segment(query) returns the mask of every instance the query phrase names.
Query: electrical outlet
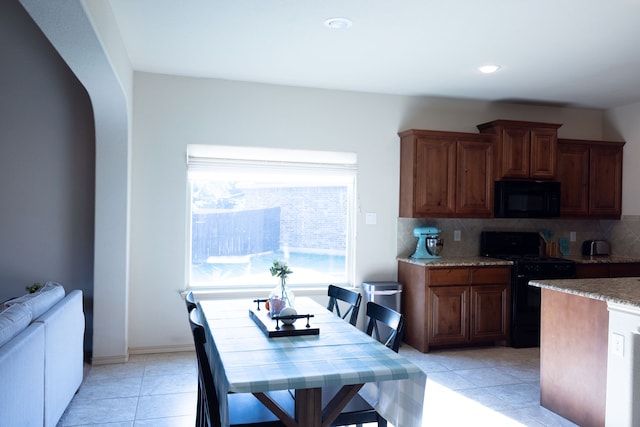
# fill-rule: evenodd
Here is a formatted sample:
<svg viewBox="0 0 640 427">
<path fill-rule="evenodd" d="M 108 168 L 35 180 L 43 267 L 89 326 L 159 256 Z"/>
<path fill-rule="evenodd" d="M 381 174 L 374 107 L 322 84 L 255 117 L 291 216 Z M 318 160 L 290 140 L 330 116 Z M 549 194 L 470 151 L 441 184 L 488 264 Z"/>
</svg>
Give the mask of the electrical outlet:
<svg viewBox="0 0 640 427">
<path fill-rule="evenodd" d="M 570 234 L 570 242 L 575 242 L 576 240 L 576 233 L 575 231 L 571 231 Z"/>
<path fill-rule="evenodd" d="M 454 230 L 454 241 L 461 241 L 461 231 L 459 230 Z"/>
<path fill-rule="evenodd" d="M 620 334 L 616 333 L 612 333 L 612 354 L 623 357 L 624 355 L 624 336 Z"/>
</svg>

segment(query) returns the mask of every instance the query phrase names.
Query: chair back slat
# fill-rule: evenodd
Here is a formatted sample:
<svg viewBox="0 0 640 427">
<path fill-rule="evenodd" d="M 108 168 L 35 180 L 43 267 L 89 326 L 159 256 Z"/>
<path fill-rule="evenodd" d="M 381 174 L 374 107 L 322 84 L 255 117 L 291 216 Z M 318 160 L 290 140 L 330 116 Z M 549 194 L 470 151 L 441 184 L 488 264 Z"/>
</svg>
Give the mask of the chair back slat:
<svg viewBox="0 0 640 427">
<path fill-rule="evenodd" d="M 213 427 L 221 427 L 220 410 L 218 395 L 214 383 L 213 372 L 208 359 L 205 348 L 206 339 L 204 327 L 201 321 L 201 314 L 199 309 L 196 307 L 189 312 L 189 320 L 193 336 L 198 364 L 198 376 L 200 388 L 202 392 L 203 406 L 203 414 L 209 425 Z"/>
<path fill-rule="evenodd" d="M 396 352 L 398 352 L 403 336 L 405 325 L 405 317 L 400 313 L 392 309 L 373 302 L 367 302 L 367 313 L 368 321 L 366 331 L 368 334 Z M 390 330 L 385 336 L 381 334 L 379 326 L 380 323 L 386 325 Z"/>
<path fill-rule="evenodd" d="M 196 308 L 196 301 L 192 291 L 189 291 L 185 296 L 185 302 L 187 309 L 188 313 L 189 312 Z"/>
<path fill-rule="evenodd" d="M 334 285 L 329 285 L 328 292 L 329 299 L 327 309 L 330 311 L 334 312 L 343 319 L 347 320 L 354 326 L 356 326 L 360 306 L 362 297 L 360 293 Z M 350 304 L 343 314 L 341 313 L 339 302 L 340 301 Z"/>
</svg>

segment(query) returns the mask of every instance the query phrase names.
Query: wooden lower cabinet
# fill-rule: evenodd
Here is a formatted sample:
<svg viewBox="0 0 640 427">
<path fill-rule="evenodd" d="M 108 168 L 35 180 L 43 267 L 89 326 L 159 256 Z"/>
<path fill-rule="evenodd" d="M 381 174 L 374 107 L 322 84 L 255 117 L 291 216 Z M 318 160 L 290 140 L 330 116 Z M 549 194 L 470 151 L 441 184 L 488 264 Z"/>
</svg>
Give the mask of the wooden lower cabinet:
<svg viewBox="0 0 640 427">
<path fill-rule="evenodd" d="M 422 352 L 428 352 L 430 347 L 447 347 L 496 342 L 507 343 L 509 335 L 510 268 L 506 266 L 474 267 L 428 267 L 400 261 L 398 265 L 399 282 L 403 284 L 402 301 L 403 312 L 407 320 L 404 339 L 408 344 Z"/>
<path fill-rule="evenodd" d="M 610 263 L 603 262 L 599 263 L 576 263 L 576 278 L 580 279 L 591 278 L 603 278 L 626 277 L 640 277 L 640 263 L 631 262 L 629 263 Z"/>
<path fill-rule="evenodd" d="M 508 296 L 510 286 L 502 284 L 500 285 L 493 285 L 471 286 L 471 297 L 472 305 L 471 312 L 474 317 L 470 319 L 471 325 L 471 333 L 470 340 L 473 342 L 480 342 L 504 340 L 507 335 L 508 327 L 507 321 L 509 316 L 505 315 L 505 308 L 509 308 Z"/>
<path fill-rule="evenodd" d="M 429 311 L 429 319 L 428 324 L 431 328 L 427 331 L 428 337 L 428 341 L 433 345 L 439 345 L 453 344 L 468 341 L 469 333 L 467 314 L 468 310 L 469 290 L 469 286 L 438 286 L 436 287 L 430 287 L 428 291 Z"/>
<path fill-rule="evenodd" d="M 610 271 L 609 264 L 602 263 L 586 264 L 576 263 L 576 279 L 599 278 L 610 277 Z"/>
</svg>

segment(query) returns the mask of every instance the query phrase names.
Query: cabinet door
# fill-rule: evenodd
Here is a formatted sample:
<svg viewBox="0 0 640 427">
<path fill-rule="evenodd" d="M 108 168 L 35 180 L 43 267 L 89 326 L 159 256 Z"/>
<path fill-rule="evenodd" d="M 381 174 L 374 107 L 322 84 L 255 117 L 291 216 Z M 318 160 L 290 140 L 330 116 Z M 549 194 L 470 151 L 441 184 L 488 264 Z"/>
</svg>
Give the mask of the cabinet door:
<svg viewBox="0 0 640 427">
<path fill-rule="evenodd" d="M 498 173 L 499 178 L 528 178 L 530 169 L 529 165 L 530 153 L 530 132 L 528 129 L 519 127 L 504 127 L 502 130 L 501 141 L 500 158 L 498 163 L 500 166 Z"/>
<path fill-rule="evenodd" d="M 492 199 L 493 191 L 493 143 L 491 139 L 483 141 L 459 139 L 457 143 L 457 175 L 456 198 L 456 212 L 458 216 L 491 217 L 493 210 L 493 203 Z"/>
<path fill-rule="evenodd" d="M 416 155 L 415 213 L 419 215 L 440 214 L 453 214 L 455 210 L 455 189 L 456 145 L 455 139 L 418 138 L 416 148 Z"/>
<path fill-rule="evenodd" d="M 471 311 L 470 327 L 471 331 L 470 338 L 471 341 L 486 341 L 507 339 L 509 316 L 509 286 L 504 284 L 500 285 L 491 285 L 471 286 Z"/>
<path fill-rule="evenodd" d="M 586 216 L 589 212 L 589 147 L 585 144 L 558 143 L 558 179 L 561 184 L 561 215 L 568 216 Z"/>
<path fill-rule="evenodd" d="M 469 286 L 441 286 L 429 288 L 429 303 L 428 340 L 431 345 L 449 344 L 464 344 L 468 342 L 469 335 L 468 328 L 468 302 Z"/>
<path fill-rule="evenodd" d="M 530 163 L 529 176 L 533 179 L 550 180 L 555 179 L 557 170 L 557 131 L 554 129 L 532 129 L 530 135 Z"/>
<path fill-rule="evenodd" d="M 619 218 L 621 214 L 622 176 L 622 147 L 592 146 L 590 152 L 590 186 L 589 209 L 591 215 L 596 216 L 615 217 Z"/>
</svg>

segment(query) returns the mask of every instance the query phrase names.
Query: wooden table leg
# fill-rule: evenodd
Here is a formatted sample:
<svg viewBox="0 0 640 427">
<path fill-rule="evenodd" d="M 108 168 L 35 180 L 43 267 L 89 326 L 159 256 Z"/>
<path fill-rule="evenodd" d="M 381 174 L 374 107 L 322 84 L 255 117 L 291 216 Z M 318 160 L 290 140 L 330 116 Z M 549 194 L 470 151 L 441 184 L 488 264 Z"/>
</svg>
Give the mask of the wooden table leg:
<svg viewBox="0 0 640 427">
<path fill-rule="evenodd" d="M 299 426 L 312 427 L 322 427 L 322 388 L 312 388 L 310 389 L 295 389 L 295 418 Z"/>
<path fill-rule="evenodd" d="M 266 407 L 275 415 L 281 420 L 286 427 L 299 427 L 301 426 L 285 409 L 281 406 L 279 402 L 274 401 L 270 396 L 264 393 L 256 392 L 252 394 Z"/>
<path fill-rule="evenodd" d="M 295 413 L 293 418 L 289 415 L 279 403 L 273 400 L 266 393 L 252 393 L 288 427 L 328 427 L 335 419 L 349 402 L 358 392 L 362 388 L 364 384 L 356 384 L 343 386 L 327 405 L 323 410 L 322 404 L 322 388 L 300 389 L 295 389 Z"/>
<path fill-rule="evenodd" d="M 357 384 L 355 385 L 344 385 L 327 404 L 323 410 L 323 427 L 331 426 L 333 422 L 352 399 L 365 384 Z"/>
</svg>

